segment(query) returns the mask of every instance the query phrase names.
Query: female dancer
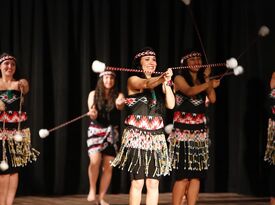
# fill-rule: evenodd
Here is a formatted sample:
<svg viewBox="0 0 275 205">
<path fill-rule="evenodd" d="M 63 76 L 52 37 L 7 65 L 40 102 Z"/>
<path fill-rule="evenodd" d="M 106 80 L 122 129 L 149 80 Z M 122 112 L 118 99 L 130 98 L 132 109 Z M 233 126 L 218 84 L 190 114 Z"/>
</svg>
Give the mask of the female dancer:
<svg viewBox="0 0 275 205">
<path fill-rule="evenodd" d="M 123 133 L 122 140 L 122 144 L 118 154 L 111 164 L 122 169 L 126 169 L 130 172 L 131 178 L 131 182 L 129 202 L 130 205 L 140 204 L 141 200 L 142 190 L 145 182 L 147 190 L 146 205 L 156 205 L 158 202 L 159 190 L 158 192 L 159 182 L 159 176 L 169 174 L 170 170 L 170 165 L 168 156 L 166 140 L 163 129 L 164 125 L 163 120 L 164 105 L 171 110 L 175 104 L 174 95 L 170 86 L 170 82 L 173 70 L 169 69 L 160 76 L 154 77 L 152 75 L 157 66 L 156 55 L 152 48 L 146 47 L 136 54 L 133 61 L 133 68 L 142 70 L 141 76 L 135 75 L 130 77 L 127 84 L 128 96 L 125 103 L 127 115 L 125 122 L 126 127 Z M 160 87 L 160 92 L 157 91 Z"/>
<path fill-rule="evenodd" d="M 187 205 L 195 205 L 198 196 L 200 185 L 200 179 L 204 177 L 209 166 L 208 143 L 208 133 L 206 123 L 206 118 L 205 114 L 206 110 L 206 105 L 205 101 L 207 96 L 210 103 L 214 103 L 216 99 L 215 90 L 213 89 L 220 85 L 219 80 L 209 80 L 208 76 L 204 75 L 204 70 L 199 67 L 202 65 L 201 53 L 194 51 L 186 53 L 181 60 L 181 66 L 193 66 L 188 69 L 184 69 L 180 74 L 175 76 L 174 82 L 174 86 L 176 98 L 176 106 L 174 110 L 173 122 L 174 128 L 168 139 L 170 143 L 170 151 L 172 167 L 175 169 L 175 176 L 176 180 L 173 187 L 172 196 L 173 205 L 181 205 L 185 194 L 187 195 Z"/>
<path fill-rule="evenodd" d="M 0 79 L 0 155 L 0 205 L 12 205 L 14 200 L 18 184 L 19 176 L 18 177 L 19 168 L 25 166 L 30 162 L 37 159 L 38 152 L 31 148 L 30 130 L 26 125 L 27 116 L 26 112 L 23 112 L 23 96 L 28 93 L 29 89 L 28 81 L 24 79 L 16 80 L 13 78 L 16 70 L 16 58 L 6 53 L 3 53 L 0 57 L 0 67 L 2 75 Z"/>
<path fill-rule="evenodd" d="M 116 74 L 110 71 L 106 71 L 101 73 L 95 90 L 91 91 L 88 97 L 88 105 L 91 122 L 88 129 L 88 136 L 87 143 L 90 162 L 88 169 L 90 188 L 87 200 L 95 202 L 97 205 L 98 201 L 102 205 L 108 205 L 104 198 L 110 183 L 112 175 L 112 168 L 109 161 L 113 160 L 116 155 L 116 144 L 118 140 L 118 126 L 120 122 L 120 115 L 119 111 L 124 107 L 124 95 L 116 90 L 115 80 Z M 96 184 L 98 177 L 101 164 L 102 162 L 102 175 L 100 180 L 99 195 L 99 201 L 96 200 Z"/>
</svg>

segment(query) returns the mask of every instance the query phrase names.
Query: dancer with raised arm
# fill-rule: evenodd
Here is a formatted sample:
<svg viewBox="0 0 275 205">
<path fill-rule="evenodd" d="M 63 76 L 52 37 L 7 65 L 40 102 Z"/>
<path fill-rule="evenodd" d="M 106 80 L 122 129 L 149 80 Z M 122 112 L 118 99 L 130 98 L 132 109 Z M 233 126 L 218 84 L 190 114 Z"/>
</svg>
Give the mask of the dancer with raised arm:
<svg viewBox="0 0 275 205">
<path fill-rule="evenodd" d="M 156 54 L 152 48 L 147 47 L 136 53 L 133 62 L 133 69 L 141 69 L 143 72 L 139 75 L 135 74 L 129 78 L 127 83 L 128 95 L 125 102 L 127 116 L 125 120 L 126 127 L 123 133 L 122 140 L 122 144 L 119 153 L 113 161 L 112 165 L 129 171 L 131 178 L 131 182 L 129 204 L 134 205 L 141 203 L 142 190 L 145 183 L 147 191 L 146 205 L 157 205 L 159 194 L 159 177 L 170 173 L 170 164 L 168 156 L 168 151 L 164 131 L 163 115 L 165 108 L 172 109 L 175 104 L 175 100 L 171 85 L 172 70 L 169 69 L 160 75 L 154 77 L 152 73 L 156 71 L 157 63 Z"/>
<path fill-rule="evenodd" d="M 215 88 L 220 85 L 220 80 L 209 80 L 209 69 L 205 70 L 198 65 L 202 65 L 201 53 L 193 50 L 190 50 L 185 53 L 181 60 L 181 65 L 185 65 L 192 66 L 188 69 L 182 70 L 174 79 L 174 87 L 176 98 L 176 104 L 173 117 L 173 130 L 169 136 L 170 148 L 169 150 L 172 166 L 175 171 L 175 180 L 172 193 L 172 201 L 173 205 L 182 205 L 183 198 L 186 200 L 188 205 L 195 205 L 197 200 L 200 186 L 200 180 L 205 177 L 209 164 L 209 154 L 208 148 L 209 144 L 208 131 L 206 124 L 206 105 L 205 100 L 208 99 L 210 103 L 214 103 L 216 100 Z"/>
</svg>

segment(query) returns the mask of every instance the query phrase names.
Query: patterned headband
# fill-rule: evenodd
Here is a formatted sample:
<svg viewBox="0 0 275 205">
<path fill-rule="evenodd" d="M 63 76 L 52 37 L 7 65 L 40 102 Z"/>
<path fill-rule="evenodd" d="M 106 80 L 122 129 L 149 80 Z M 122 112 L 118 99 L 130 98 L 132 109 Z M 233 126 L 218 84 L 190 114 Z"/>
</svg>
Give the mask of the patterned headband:
<svg viewBox="0 0 275 205">
<path fill-rule="evenodd" d="M 135 55 L 134 60 L 135 60 L 141 57 L 146 56 L 156 56 L 156 53 L 154 51 L 148 50 L 146 51 L 144 51 L 139 53 Z"/>
<path fill-rule="evenodd" d="M 0 64 L 6 60 L 12 60 L 16 61 L 16 58 L 10 55 L 6 55 L 1 58 L 0 59 Z"/>
<path fill-rule="evenodd" d="M 116 74 L 114 72 L 110 71 L 103 71 L 105 72 L 101 72 L 99 75 L 99 77 L 101 77 L 105 75 L 111 75 L 115 77 L 116 77 Z"/>
<path fill-rule="evenodd" d="M 195 57 L 201 57 L 201 53 L 197 52 L 193 52 L 191 53 L 186 55 L 182 57 L 180 64 L 181 63 L 182 65 L 184 61 L 190 58 Z"/>
</svg>

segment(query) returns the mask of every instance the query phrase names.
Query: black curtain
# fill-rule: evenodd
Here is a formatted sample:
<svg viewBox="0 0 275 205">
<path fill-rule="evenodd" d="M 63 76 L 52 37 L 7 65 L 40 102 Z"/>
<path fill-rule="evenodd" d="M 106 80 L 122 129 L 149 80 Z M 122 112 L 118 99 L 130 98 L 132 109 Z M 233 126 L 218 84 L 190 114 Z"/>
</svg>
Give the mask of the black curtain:
<svg viewBox="0 0 275 205">
<path fill-rule="evenodd" d="M 86 146 L 86 135 L 89 119 L 85 118 L 52 132 L 46 139 L 41 139 L 38 134 L 39 129 L 44 128 L 49 129 L 87 112 L 87 99 L 89 91 L 95 88 L 97 76 L 91 69 L 92 61 L 97 59 L 111 66 L 122 67 L 129 67 L 134 53 L 143 46 L 152 46 L 158 54 L 158 66 L 160 70 L 179 65 L 179 60 L 185 48 L 201 46 L 194 24 L 198 29 L 207 55 L 208 63 L 224 62 L 231 57 L 238 57 L 244 51 L 239 60 L 246 72 L 240 76 L 224 77 L 217 91 L 217 102 L 209 108 L 211 141 L 211 167 L 202 186 L 202 192 L 232 192 L 257 195 L 268 195 L 268 166 L 263 160 L 265 145 L 268 113 L 267 98 L 269 80 L 275 66 L 274 55 L 274 13 L 271 0 L 195 0 L 188 6 L 179 0 L 56 0 L 0 0 L 0 52 L 10 52 L 18 58 L 18 76 L 29 79 L 31 89 L 25 102 L 32 131 L 32 145 L 41 152 L 38 161 L 22 170 L 18 194 L 37 194 L 54 195 L 83 193 L 88 193 L 88 177 L 87 173 L 88 161 Z M 128 193 L 130 181 L 127 173 L 115 169 L 109 193 Z M 161 179 L 160 192 L 170 192 L 173 181 L 173 175 Z M 272 32 L 265 39 L 258 36 L 258 29 L 263 25 L 267 25 Z M 118 75 L 121 90 L 125 93 L 127 74 L 121 71 Z M 214 73 L 222 72 L 226 68 L 213 68 Z"/>
</svg>

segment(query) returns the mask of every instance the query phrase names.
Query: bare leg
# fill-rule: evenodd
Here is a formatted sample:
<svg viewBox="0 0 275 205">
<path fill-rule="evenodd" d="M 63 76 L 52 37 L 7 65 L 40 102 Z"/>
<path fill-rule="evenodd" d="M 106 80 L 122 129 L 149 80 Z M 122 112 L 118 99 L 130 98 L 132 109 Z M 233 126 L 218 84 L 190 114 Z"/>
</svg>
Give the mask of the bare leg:
<svg viewBox="0 0 275 205">
<path fill-rule="evenodd" d="M 271 197 L 270 200 L 270 205 L 275 205 L 275 197 Z"/>
<path fill-rule="evenodd" d="M 19 178 L 18 173 L 13 173 L 15 174 L 11 174 L 10 176 L 8 190 L 7 201 L 7 205 L 12 205 L 15 197 L 18 185 L 18 180 Z"/>
<path fill-rule="evenodd" d="M 89 201 L 93 201 L 96 200 L 96 184 L 98 177 L 99 173 L 99 169 L 101 162 L 101 153 L 94 153 L 89 155 L 90 161 L 90 163 L 88 169 L 89 182 L 90 188 L 89 193 L 87 197 L 88 202 Z"/>
<path fill-rule="evenodd" d="M 132 180 L 131 183 L 129 200 L 129 204 L 132 205 L 139 205 L 141 203 L 142 189 L 144 185 L 144 179 L 140 179 L 138 180 Z"/>
<path fill-rule="evenodd" d="M 111 179 L 112 175 L 112 166 L 110 165 L 110 161 L 114 159 L 114 157 L 105 155 L 104 157 L 103 155 L 103 167 L 101 179 L 100 183 L 99 194 L 99 200 L 101 205 L 109 205 L 104 199 L 106 193 L 110 184 Z"/>
<path fill-rule="evenodd" d="M 183 205 L 187 204 L 187 194 L 189 186 L 189 182 L 186 187 L 185 192 L 183 196 L 181 204 Z"/>
<path fill-rule="evenodd" d="M 186 198 L 187 194 L 184 194 L 183 198 L 182 199 L 181 205 L 185 205 L 187 201 L 187 196 Z"/>
<path fill-rule="evenodd" d="M 10 175 L 8 174 L 4 174 L 6 175 L 0 175 L 0 205 L 6 205 L 7 198 L 9 185 Z"/>
<path fill-rule="evenodd" d="M 187 195 L 187 204 L 190 205 L 195 205 L 198 198 L 199 191 L 200 187 L 200 180 L 198 179 L 191 179 L 190 182 Z"/>
<path fill-rule="evenodd" d="M 146 186 L 147 190 L 146 203 L 148 205 L 156 205 L 158 204 L 159 192 L 159 180 L 155 179 L 146 179 Z"/>
<path fill-rule="evenodd" d="M 175 182 L 173 187 L 172 194 L 172 204 L 175 205 L 182 205 L 183 198 L 185 194 L 189 183 L 188 179 L 182 179 L 184 180 L 179 180 Z"/>
</svg>

